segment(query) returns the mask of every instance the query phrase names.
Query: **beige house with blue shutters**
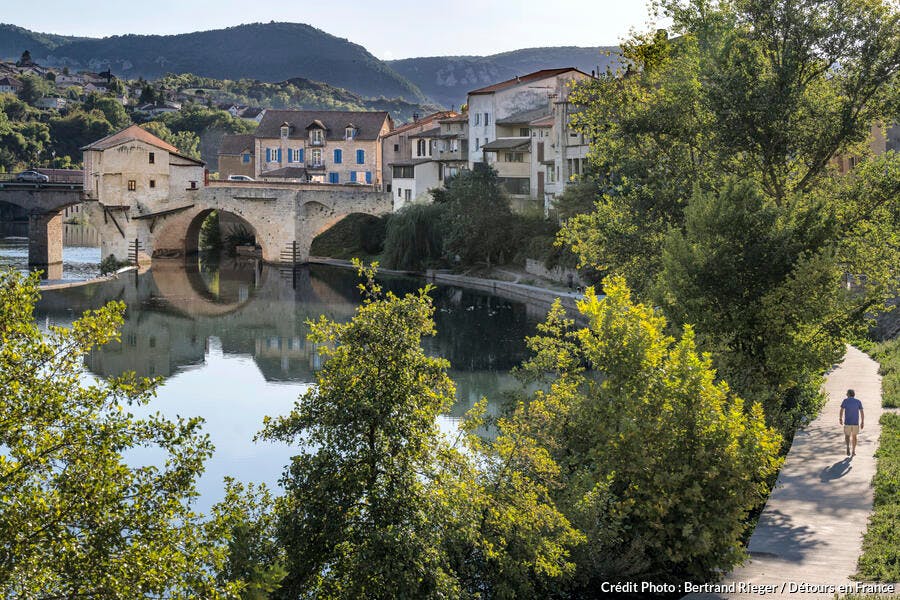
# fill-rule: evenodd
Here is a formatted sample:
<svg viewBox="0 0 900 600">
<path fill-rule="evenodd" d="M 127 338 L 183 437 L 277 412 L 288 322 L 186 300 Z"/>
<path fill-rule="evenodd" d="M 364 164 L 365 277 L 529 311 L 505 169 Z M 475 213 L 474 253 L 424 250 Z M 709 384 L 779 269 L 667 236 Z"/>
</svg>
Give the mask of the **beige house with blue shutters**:
<svg viewBox="0 0 900 600">
<path fill-rule="evenodd" d="M 388 112 L 279 110 L 267 110 L 254 134 L 255 152 L 255 178 L 261 180 L 341 184 L 382 185 L 381 175 L 383 162 L 381 140 L 393 127 L 393 122 Z"/>
</svg>

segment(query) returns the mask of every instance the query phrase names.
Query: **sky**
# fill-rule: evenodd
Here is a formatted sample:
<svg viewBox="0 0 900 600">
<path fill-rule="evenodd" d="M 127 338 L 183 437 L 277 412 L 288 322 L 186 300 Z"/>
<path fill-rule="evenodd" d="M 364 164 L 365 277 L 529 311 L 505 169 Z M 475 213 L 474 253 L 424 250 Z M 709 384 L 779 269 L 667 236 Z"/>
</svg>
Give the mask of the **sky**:
<svg viewBox="0 0 900 600">
<path fill-rule="evenodd" d="M 120 0 L 94 0 L 90 3 L 67 0 L 41 0 L 40 10 L 23 10 L 22 3 L 4 0 L 0 9 L 0 21 L 40 32 L 95 37 L 128 34 L 172 34 L 222 28 L 252 22 L 284 21 L 305 23 L 361 45 L 381 59 L 467 54 L 486 55 L 515 49 L 540 46 L 597 46 L 618 44 L 633 28 L 646 29 L 648 22 L 646 0 L 454 0 L 437 3 L 432 0 L 324 0 L 214 0 L 158 0 L 148 3 L 133 3 Z"/>
</svg>

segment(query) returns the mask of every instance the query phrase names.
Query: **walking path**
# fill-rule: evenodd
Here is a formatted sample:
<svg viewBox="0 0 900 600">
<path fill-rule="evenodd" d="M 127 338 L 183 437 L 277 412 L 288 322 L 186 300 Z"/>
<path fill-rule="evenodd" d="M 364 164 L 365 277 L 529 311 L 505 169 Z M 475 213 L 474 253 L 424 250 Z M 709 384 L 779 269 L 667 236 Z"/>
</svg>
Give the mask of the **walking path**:
<svg viewBox="0 0 900 600">
<path fill-rule="evenodd" d="M 875 472 L 875 453 L 880 435 L 881 397 L 881 378 L 878 374 L 878 364 L 855 347 L 848 347 L 843 362 L 828 375 L 824 386 L 828 399 L 819 416 L 803 430 L 798 431 L 780 474 L 749 543 L 750 560 L 723 578 L 720 584 L 748 582 L 758 586 L 777 586 L 764 597 L 833 598 L 833 593 L 805 593 L 798 589 L 791 590 L 789 583 L 838 586 L 850 584 L 861 552 L 862 539 L 873 504 L 872 478 Z M 838 421 L 841 401 L 850 387 L 864 404 L 865 419 L 855 457 L 846 457 L 843 433 Z M 688 598 L 730 599 L 761 598 L 760 590 L 746 590 L 716 594 L 689 594 Z"/>
</svg>

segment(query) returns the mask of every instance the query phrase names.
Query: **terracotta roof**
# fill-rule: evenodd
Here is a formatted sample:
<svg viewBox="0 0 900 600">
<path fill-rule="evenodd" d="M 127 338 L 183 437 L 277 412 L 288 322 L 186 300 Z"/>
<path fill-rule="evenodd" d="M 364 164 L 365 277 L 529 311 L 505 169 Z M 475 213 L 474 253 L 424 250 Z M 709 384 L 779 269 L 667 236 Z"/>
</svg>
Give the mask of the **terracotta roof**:
<svg viewBox="0 0 900 600">
<path fill-rule="evenodd" d="M 295 139 L 301 139 L 307 137 L 306 128 L 311 122 L 320 121 L 326 130 L 326 140 L 343 140 L 347 123 L 352 122 L 358 124 L 357 140 L 374 140 L 378 139 L 380 132 L 386 121 L 390 124 L 390 115 L 384 111 L 363 112 L 359 111 L 322 111 L 300 110 L 267 110 L 264 115 L 255 133 L 255 138 L 280 138 L 280 130 L 282 123 L 288 122 L 292 127 L 289 137 Z"/>
<path fill-rule="evenodd" d="M 16 79 L 8 77 L 3 77 L 5 78 L 0 79 L 0 85 L 19 88 L 22 87 L 22 83 Z"/>
<path fill-rule="evenodd" d="M 574 67 L 565 67 L 567 68 L 545 69 L 524 75 L 502 82 L 468 92 L 469 95 L 485 94 L 489 94 L 522 84 L 557 76 L 569 72 L 574 71 L 590 77 L 587 74 Z"/>
<path fill-rule="evenodd" d="M 218 155 L 239 155 L 248 149 L 251 155 L 255 153 L 254 135 L 250 134 L 243 134 L 239 135 L 231 134 L 227 134 L 222 137 Z"/>
<path fill-rule="evenodd" d="M 464 122 L 468 122 L 468 113 L 464 113 L 453 117 L 444 118 L 439 120 L 440 123 L 449 123 Z"/>
<path fill-rule="evenodd" d="M 180 151 L 174 146 L 166 142 L 137 125 L 133 125 L 110 135 L 80 149 L 83 150 L 105 150 L 123 143 L 134 141 L 141 141 L 173 153 L 180 155 Z"/>
<path fill-rule="evenodd" d="M 554 123 L 554 119 L 553 115 L 548 115 L 532 121 L 531 121 L 530 125 L 537 127 L 552 127 Z"/>
<path fill-rule="evenodd" d="M 433 121 L 443 122 L 443 120 L 450 118 L 457 118 L 453 116 L 458 114 L 454 111 L 442 111 L 440 112 L 433 113 L 415 121 L 401 125 L 392 130 L 389 135 L 393 135 L 405 132 L 428 124 Z M 467 116 L 466 118 L 462 120 L 467 120 Z"/>
</svg>

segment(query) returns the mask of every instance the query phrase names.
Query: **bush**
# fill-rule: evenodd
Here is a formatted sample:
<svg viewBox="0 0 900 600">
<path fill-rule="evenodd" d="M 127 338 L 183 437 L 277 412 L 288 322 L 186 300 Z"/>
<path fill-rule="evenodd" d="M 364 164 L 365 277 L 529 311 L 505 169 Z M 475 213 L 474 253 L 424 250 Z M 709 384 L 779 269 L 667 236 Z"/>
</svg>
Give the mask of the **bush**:
<svg viewBox="0 0 900 600">
<path fill-rule="evenodd" d="M 124 261 L 118 259 L 114 254 L 110 254 L 99 263 L 100 273 L 102 275 L 106 275 L 114 272 L 123 267 L 128 266 L 131 264 L 128 260 Z"/>
<path fill-rule="evenodd" d="M 217 211 L 212 211 L 205 219 L 201 225 L 199 240 L 199 248 L 202 250 L 216 250 L 220 249 L 222 244 L 219 217 Z"/>
<path fill-rule="evenodd" d="M 249 228 L 242 224 L 238 224 L 231 227 L 225 237 L 225 242 L 226 248 L 230 251 L 234 251 L 236 246 L 256 245 L 255 235 Z"/>
<path fill-rule="evenodd" d="M 880 364 L 880 372 L 883 377 L 882 383 L 883 393 L 883 406 L 890 408 L 900 407 L 900 338 L 873 345 L 871 353 Z"/>
<path fill-rule="evenodd" d="M 387 268 L 407 270 L 421 270 L 440 262 L 444 255 L 444 231 L 442 226 L 448 208 L 441 204 L 422 204 L 414 203 L 406 206 L 393 216 L 387 226 L 384 247 L 383 263 Z"/>
<path fill-rule="evenodd" d="M 877 454 L 877 471 L 873 481 L 875 490 L 875 509 L 870 519 L 863 543 L 863 553 L 859 560 L 857 578 L 870 581 L 895 582 L 900 580 L 900 414 L 885 413 L 881 418 L 882 431 Z"/>
</svg>

